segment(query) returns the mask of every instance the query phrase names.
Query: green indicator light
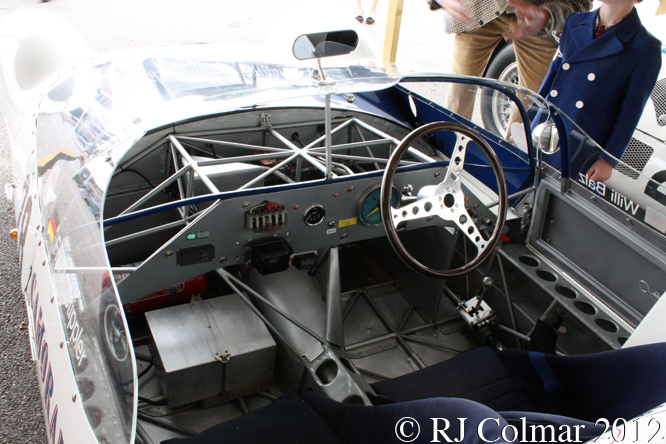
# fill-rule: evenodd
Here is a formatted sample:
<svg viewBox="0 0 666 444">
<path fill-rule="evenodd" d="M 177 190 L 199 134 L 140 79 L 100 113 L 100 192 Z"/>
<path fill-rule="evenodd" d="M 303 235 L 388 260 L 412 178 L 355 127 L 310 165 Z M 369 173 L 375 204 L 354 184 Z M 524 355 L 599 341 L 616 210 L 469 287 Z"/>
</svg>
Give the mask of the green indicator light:
<svg viewBox="0 0 666 444">
<path fill-rule="evenodd" d="M 195 233 L 191 233 L 187 235 L 186 239 L 189 240 L 195 240 L 197 238 L 197 234 Z"/>
</svg>

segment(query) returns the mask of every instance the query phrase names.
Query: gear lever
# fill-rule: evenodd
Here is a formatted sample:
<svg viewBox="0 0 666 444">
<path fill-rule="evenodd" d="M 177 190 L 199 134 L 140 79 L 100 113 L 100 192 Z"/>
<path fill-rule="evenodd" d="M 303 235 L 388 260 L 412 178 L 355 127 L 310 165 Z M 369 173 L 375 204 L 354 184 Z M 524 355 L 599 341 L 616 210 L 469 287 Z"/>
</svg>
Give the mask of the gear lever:
<svg viewBox="0 0 666 444">
<path fill-rule="evenodd" d="M 492 288 L 493 286 L 493 279 L 487 276 L 482 279 L 482 286 L 480 294 L 478 296 L 478 301 L 473 311 L 476 312 L 479 308 L 483 299 L 484 296 L 488 289 Z"/>
</svg>

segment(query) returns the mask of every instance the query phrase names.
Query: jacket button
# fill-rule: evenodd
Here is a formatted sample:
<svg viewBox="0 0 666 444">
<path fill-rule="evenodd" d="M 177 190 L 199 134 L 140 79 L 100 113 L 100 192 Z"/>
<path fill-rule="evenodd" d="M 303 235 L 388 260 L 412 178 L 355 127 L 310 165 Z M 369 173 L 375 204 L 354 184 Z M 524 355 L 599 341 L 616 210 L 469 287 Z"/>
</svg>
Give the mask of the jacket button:
<svg viewBox="0 0 666 444">
<path fill-rule="evenodd" d="M 589 73 L 587 77 L 589 81 L 594 81 L 596 78 L 595 74 L 593 73 Z"/>
<path fill-rule="evenodd" d="M 557 97 L 558 95 L 559 94 L 557 90 L 553 90 L 550 92 L 550 96 L 553 97 Z"/>
<path fill-rule="evenodd" d="M 562 65 L 562 69 L 564 70 L 568 70 L 570 69 L 570 65 L 569 63 L 565 63 Z"/>
<path fill-rule="evenodd" d="M 584 102 L 580 101 L 577 101 L 576 103 L 576 107 L 579 109 L 583 108 L 584 106 Z"/>
</svg>

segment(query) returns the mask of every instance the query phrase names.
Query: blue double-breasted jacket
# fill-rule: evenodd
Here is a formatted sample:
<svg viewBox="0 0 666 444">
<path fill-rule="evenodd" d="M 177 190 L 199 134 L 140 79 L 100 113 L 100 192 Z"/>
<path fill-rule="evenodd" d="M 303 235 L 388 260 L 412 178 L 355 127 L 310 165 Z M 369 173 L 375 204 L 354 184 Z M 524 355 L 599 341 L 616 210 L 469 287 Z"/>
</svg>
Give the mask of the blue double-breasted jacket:
<svg viewBox="0 0 666 444">
<path fill-rule="evenodd" d="M 604 149 L 617 159 L 621 157 L 629 142 L 656 82 L 661 66 L 661 42 L 643 27 L 635 9 L 624 20 L 595 39 L 593 35 L 598 10 L 571 14 L 566 20 L 558 51 L 540 88 L 539 93 L 557 106 Z M 601 154 L 612 165 L 617 164 L 612 158 Z"/>
</svg>

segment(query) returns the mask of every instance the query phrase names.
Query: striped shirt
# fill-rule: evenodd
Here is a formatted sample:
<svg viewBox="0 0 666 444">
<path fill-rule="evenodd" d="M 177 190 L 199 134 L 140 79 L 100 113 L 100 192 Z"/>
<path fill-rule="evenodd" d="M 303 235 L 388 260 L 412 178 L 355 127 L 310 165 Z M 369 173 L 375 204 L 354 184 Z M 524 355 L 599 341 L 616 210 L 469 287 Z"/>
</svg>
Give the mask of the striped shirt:
<svg viewBox="0 0 666 444">
<path fill-rule="evenodd" d="M 505 13 L 513 13 L 514 9 L 506 0 L 457 0 L 463 5 L 467 7 L 471 12 L 471 19 L 475 22 L 470 24 L 463 23 L 447 15 L 447 31 L 451 33 L 460 33 L 475 30 Z M 559 35 L 563 28 L 566 17 L 573 12 L 580 12 L 589 11 L 592 6 L 592 0 L 562 0 L 555 2 L 551 0 L 524 0 L 528 3 L 539 6 L 547 10 L 551 17 L 546 28 L 537 34 L 543 38 L 552 38 Z"/>
</svg>

